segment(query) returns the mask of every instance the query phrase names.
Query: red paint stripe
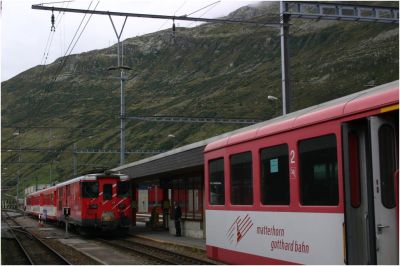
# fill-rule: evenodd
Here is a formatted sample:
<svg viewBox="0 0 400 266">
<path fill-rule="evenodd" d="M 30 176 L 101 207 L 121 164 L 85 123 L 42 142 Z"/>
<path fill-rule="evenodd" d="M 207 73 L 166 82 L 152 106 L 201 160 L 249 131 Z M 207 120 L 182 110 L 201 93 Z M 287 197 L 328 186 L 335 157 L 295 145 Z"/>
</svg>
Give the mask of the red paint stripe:
<svg viewBox="0 0 400 266">
<path fill-rule="evenodd" d="M 240 217 L 239 215 L 228 230 L 228 232 L 235 227 L 234 226 L 234 225 Z"/>
<path fill-rule="evenodd" d="M 248 215 L 248 213 L 240 223 L 237 224 L 240 226 L 241 226 L 241 222 L 242 223 L 247 219 Z"/>
<path fill-rule="evenodd" d="M 245 220 L 247 221 L 245 221 L 243 222 L 239 229 L 240 230 L 242 230 L 243 226 L 244 227 L 249 223 L 251 223 L 251 221 L 250 217 L 246 216 L 247 217 L 249 218 Z"/>
<path fill-rule="evenodd" d="M 244 230 L 242 234 L 242 236 L 245 236 L 247 232 L 248 232 L 253 225 L 253 223 L 252 223 L 248 226 L 250 227 L 246 227 L 248 228 Z"/>
<path fill-rule="evenodd" d="M 300 264 L 287 261 L 270 258 L 266 257 L 239 252 L 207 245 L 206 247 L 207 253 L 207 257 L 211 259 L 216 260 L 228 264 L 254 265 L 267 265 L 278 264 L 283 265 L 296 264 Z"/>
<path fill-rule="evenodd" d="M 126 199 L 123 199 L 121 200 L 117 203 L 114 205 L 112 209 L 114 209 L 116 207 Z"/>
</svg>

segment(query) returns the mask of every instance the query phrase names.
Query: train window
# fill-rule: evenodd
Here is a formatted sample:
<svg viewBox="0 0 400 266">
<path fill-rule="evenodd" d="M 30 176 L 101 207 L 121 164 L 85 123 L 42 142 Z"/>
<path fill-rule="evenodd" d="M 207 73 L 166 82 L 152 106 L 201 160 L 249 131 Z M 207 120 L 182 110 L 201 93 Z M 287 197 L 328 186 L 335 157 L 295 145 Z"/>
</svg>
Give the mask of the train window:
<svg viewBox="0 0 400 266">
<path fill-rule="evenodd" d="M 361 203 L 361 192 L 360 173 L 359 150 L 359 140 L 358 135 L 354 132 L 350 132 L 348 137 L 349 141 L 349 161 L 350 183 L 350 197 L 351 205 L 354 209 L 360 207 Z"/>
<path fill-rule="evenodd" d="M 112 198 L 112 184 L 104 184 L 103 187 L 103 200 L 111 200 Z"/>
<path fill-rule="evenodd" d="M 118 182 L 117 185 L 117 196 L 121 198 L 122 197 L 129 197 L 130 195 L 130 183 L 128 182 Z"/>
<path fill-rule="evenodd" d="M 209 189 L 210 193 L 209 198 L 211 206 L 212 205 L 224 205 L 225 203 L 225 199 L 224 176 L 224 159 L 222 158 L 221 158 L 209 161 Z"/>
<path fill-rule="evenodd" d="M 389 125 L 383 125 L 379 130 L 379 146 L 381 185 L 381 196 L 382 204 L 387 208 L 394 208 L 396 205 L 394 189 L 394 174 L 396 170 L 395 149 L 396 146 L 395 141 L 395 135 L 393 127 Z"/>
<path fill-rule="evenodd" d="M 300 176 L 301 198 L 301 203 L 304 205 L 338 205 L 338 182 L 337 159 L 337 148 L 335 135 L 327 135 L 320 137 L 299 141 Z"/>
<path fill-rule="evenodd" d="M 231 203 L 234 205 L 249 205 L 253 204 L 253 193 L 252 162 L 252 157 L 251 152 L 246 152 L 238 154 L 232 155 L 230 159 L 231 179 Z"/>
<path fill-rule="evenodd" d="M 81 184 L 82 194 L 82 198 L 97 198 L 99 193 L 99 189 L 98 182 L 82 182 Z"/>
<path fill-rule="evenodd" d="M 262 204 L 271 205 L 288 205 L 290 201 L 289 170 L 289 166 L 288 145 L 286 144 L 276 146 L 267 148 L 261 150 L 261 200 Z"/>
</svg>

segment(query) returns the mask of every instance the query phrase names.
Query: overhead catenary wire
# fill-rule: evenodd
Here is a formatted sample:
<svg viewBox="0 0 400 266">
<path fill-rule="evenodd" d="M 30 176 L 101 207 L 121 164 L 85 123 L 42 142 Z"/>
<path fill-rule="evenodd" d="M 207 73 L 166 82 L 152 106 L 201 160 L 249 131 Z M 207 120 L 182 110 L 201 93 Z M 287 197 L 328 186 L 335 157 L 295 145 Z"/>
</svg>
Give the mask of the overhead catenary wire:
<svg viewBox="0 0 400 266">
<path fill-rule="evenodd" d="M 195 11 L 191 13 L 186 15 L 186 14 L 183 16 L 190 16 L 198 12 L 207 8 L 211 6 L 212 6 L 216 7 L 214 6 L 222 1 L 220 0 L 218 1 L 217 1 L 206 6 Z"/>
<path fill-rule="evenodd" d="M 214 8 L 218 5 L 217 4 L 221 2 L 222 1 L 217 1 L 215 2 L 193 12 L 188 15 L 184 15 L 187 16 L 189 16 L 198 12 L 205 9 L 206 8 L 208 8 L 205 12 L 200 15 L 200 17 L 202 17 L 209 12 Z M 196 22 L 193 22 L 188 25 L 188 27 L 189 27 L 195 23 Z"/>
<path fill-rule="evenodd" d="M 42 108 L 44 103 L 44 100 L 46 96 L 54 85 L 62 70 L 66 64 L 68 57 L 72 52 L 79 39 L 87 25 L 90 20 L 91 16 L 89 18 L 81 33 L 79 35 L 71 49 L 70 49 L 73 42 L 80 29 L 85 18 L 87 13 L 86 12 L 80 23 L 62 59 L 60 63 L 54 73 L 52 78 L 50 79 L 50 83 L 45 89 L 42 95 L 42 99 L 38 106 L 36 107 L 34 112 L 35 116 L 37 115 Z M 89 10 L 91 5 L 93 1 L 91 1 L 89 5 L 88 10 Z M 96 6 L 94 10 L 96 9 L 100 1 L 98 1 Z"/>
<path fill-rule="evenodd" d="M 183 1 L 185 2 L 174 12 L 174 17 L 178 11 L 179 12 L 180 9 L 185 5 L 187 1 Z M 168 20 L 164 20 L 166 21 L 161 25 L 157 31 L 160 31 L 165 25 L 166 24 L 168 23 Z"/>
<path fill-rule="evenodd" d="M 65 57 L 67 54 L 68 50 L 67 50 L 60 65 L 58 67 L 54 73 L 53 78 L 50 78 L 50 80 L 53 80 L 47 88 L 45 88 L 39 96 L 43 99 L 37 104 L 39 106 L 35 106 L 34 111 L 35 117 L 37 113 L 38 114 L 41 109 L 43 105 L 44 100 L 49 91 L 49 88 L 51 88 L 56 80 L 64 65 L 63 65 L 65 61 Z M 83 21 L 86 16 L 86 13 L 85 15 L 81 21 L 81 22 L 75 33 L 75 34 L 70 44 L 70 46 L 72 42 L 80 28 L 81 25 Z M 45 67 L 46 66 L 43 66 L 40 77 L 42 78 Z M 93 1 L 91 1 L 88 8 L 89 9 L 92 4 Z M 54 31 L 53 33 L 53 39 L 54 37 Z M 65 12 L 62 13 L 65 14 Z M 39 80 L 42 81 L 42 79 Z M 61 20 L 60 18 L 60 20 L 59 23 Z"/>
<path fill-rule="evenodd" d="M 50 30 L 49 34 L 45 47 L 43 55 L 41 62 L 41 65 L 45 65 L 47 61 L 51 46 L 54 38 L 55 32 Z M 59 12 L 59 13 L 55 19 L 56 20 L 55 24 L 56 22 L 55 28 L 58 28 L 58 26 L 60 23 L 65 13 L 66 12 Z M 68 7 L 70 1 L 69 0 L 65 7 Z"/>
<path fill-rule="evenodd" d="M 231 23 L 242 23 L 259 25 L 261 23 L 257 23 L 249 21 L 239 21 L 219 19 L 214 19 L 192 18 L 184 17 L 180 16 L 182 17 L 172 17 L 180 20 L 185 20 L 214 22 Z M 94 10 L 91 11 L 87 10 L 86 11 L 82 10 L 72 9 L 58 8 L 54 10 L 73 12 L 97 14 L 106 14 L 110 15 L 115 13 L 117 15 L 121 15 L 122 13 L 98 11 L 94 12 Z M 158 15 L 142 14 L 131 14 L 129 15 L 145 17 L 168 19 L 167 18 L 171 17 L 172 16 L 162 16 Z M 48 9 L 48 7 L 33 5 L 32 8 L 37 9 Z M 267 26 L 271 26 L 275 27 L 279 23 L 262 23 L 263 25 Z M 51 84 L 55 82 L 58 75 L 57 70 L 55 77 L 55 78 Z M 60 65 L 61 65 L 62 68 L 65 64 L 64 60 Z M 39 110 L 41 109 L 40 107 Z"/>
</svg>

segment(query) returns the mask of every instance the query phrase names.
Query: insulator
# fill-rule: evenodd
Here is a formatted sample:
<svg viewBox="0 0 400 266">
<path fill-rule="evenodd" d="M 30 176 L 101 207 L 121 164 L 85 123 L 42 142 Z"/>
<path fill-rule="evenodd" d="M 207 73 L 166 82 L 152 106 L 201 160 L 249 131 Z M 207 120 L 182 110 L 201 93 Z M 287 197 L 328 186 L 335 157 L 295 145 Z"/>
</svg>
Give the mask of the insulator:
<svg viewBox="0 0 400 266">
<path fill-rule="evenodd" d="M 52 10 L 51 21 L 51 31 L 55 31 L 55 25 L 54 27 L 55 19 L 54 14 Z"/>
</svg>

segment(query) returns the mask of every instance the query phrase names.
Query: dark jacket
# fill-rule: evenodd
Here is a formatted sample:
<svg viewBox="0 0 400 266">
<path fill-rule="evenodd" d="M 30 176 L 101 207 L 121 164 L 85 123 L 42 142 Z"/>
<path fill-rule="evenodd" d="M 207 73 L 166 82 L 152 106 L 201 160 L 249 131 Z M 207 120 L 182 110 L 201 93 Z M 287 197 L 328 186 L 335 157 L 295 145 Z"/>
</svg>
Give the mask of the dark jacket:
<svg viewBox="0 0 400 266">
<path fill-rule="evenodd" d="M 180 220 L 182 216 L 182 214 L 180 206 L 178 206 L 174 208 L 174 220 Z"/>
</svg>

